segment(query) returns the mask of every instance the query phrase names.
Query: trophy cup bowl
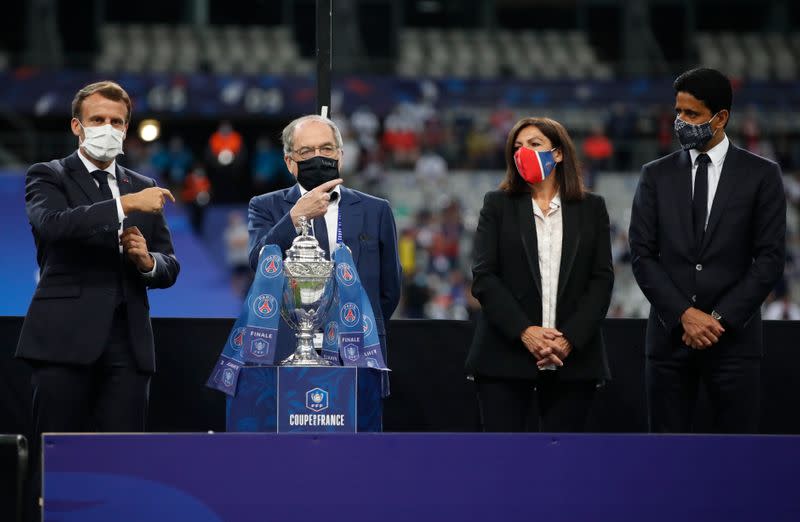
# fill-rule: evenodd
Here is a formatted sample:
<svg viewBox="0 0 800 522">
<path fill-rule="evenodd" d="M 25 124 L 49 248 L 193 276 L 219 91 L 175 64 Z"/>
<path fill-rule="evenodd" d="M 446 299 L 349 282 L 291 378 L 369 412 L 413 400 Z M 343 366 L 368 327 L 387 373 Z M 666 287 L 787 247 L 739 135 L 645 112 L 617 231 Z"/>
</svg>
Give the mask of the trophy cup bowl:
<svg viewBox="0 0 800 522">
<path fill-rule="evenodd" d="M 331 363 L 318 355 L 313 346 L 313 337 L 315 332 L 322 324 L 335 298 L 336 285 L 333 276 L 333 262 L 326 260 L 316 238 L 308 234 L 309 225 L 305 216 L 299 219 L 301 233 L 286 252 L 284 263 L 285 283 L 282 296 L 281 316 L 296 333 L 297 345 L 294 353 L 282 361 L 279 365 L 302 366 L 331 366 Z"/>
</svg>

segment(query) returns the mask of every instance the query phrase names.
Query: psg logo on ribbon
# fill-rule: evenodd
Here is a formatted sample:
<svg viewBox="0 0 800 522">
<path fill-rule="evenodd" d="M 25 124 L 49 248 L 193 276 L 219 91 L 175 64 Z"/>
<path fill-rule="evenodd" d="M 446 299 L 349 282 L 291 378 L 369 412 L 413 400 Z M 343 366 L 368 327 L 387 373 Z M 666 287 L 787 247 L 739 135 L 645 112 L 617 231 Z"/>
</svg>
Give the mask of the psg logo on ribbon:
<svg viewBox="0 0 800 522">
<path fill-rule="evenodd" d="M 261 318 L 268 319 L 272 318 L 278 311 L 278 304 L 275 298 L 269 294 L 260 294 L 255 300 L 253 304 L 253 309 L 257 316 Z"/>
<path fill-rule="evenodd" d="M 353 269 L 348 263 L 338 263 L 336 270 L 337 278 L 341 284 L 347 286 L 351 286 L 356 280 Z"/>
<path fill-rule="evenodd" d="M 363 318 L 363 330 L 364 336 L 365 338 L 371 334 L 373 330 L 373 322 L 371 318 L 365 315 Z"/>
<path fill-rule="evenodd" d="M 352 327 L 358 324 L 360 320 L 360 312 L 358 306 L 354 303 L 346 303 L 342 308 L 340 312 L 340 317 L 343 323 L 348 326 Z"/>
<path fill-rule="evenodd" d="M 235 329 L 234 330 L 230 337 L 229 343 L 232 349 L 236 351 L 240 351 L 244 343 L 245 327 L 240 327 Z"/>
<path fill-rule="evenodd" d="M 325 332 L 325 339 L 328 344 L 335 344 L 337 339 L 336 337 L 337 331 L 337 324 L 335 321 L 331 321 L 326 325 Z"/>
<path fill-rule="evenodd" d="M 271 278 L 275 277 L 280 274 L 282 267 L 282 258 L 278 255 L 270 255 L 263 260 L 261 264 L 261 273 L 266 277 Z"/>
</svg>

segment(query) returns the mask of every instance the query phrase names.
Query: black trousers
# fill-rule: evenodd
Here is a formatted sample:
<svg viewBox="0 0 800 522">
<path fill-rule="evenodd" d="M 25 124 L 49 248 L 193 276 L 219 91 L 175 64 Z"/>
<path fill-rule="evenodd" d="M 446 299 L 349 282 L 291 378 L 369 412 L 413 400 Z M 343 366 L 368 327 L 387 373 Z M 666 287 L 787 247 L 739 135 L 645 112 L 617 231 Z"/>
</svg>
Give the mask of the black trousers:
<svg viewBox="0 0 800 522">
<path fill-rule="evenodd" d="M 485 432 L 581 432 L 585 430 L 586 422 L 597 387 L 596 380 L 562 380 L 558 371 L 541 371 L 538 380 L 510 379 L 481 376 L 475 378 L 477 389 L 482 428 Z"/>
<path fill-rule="evenodd" d="M 700 383 L 705 387 L 711 408 L 710 430 L 715 433 L 757 433 L 759 421 L 759 399 L 761 358 L 721 357 L 714 354 L 713 347 L 707 350 L 692 350 L 687 357 L 679 360 L 665 360 L 646 358 L 646 380 L 649 428 L 654 433 L 684 433 L 693 431 L 692 423 Z"/>
<path fill-rule="evenodd" d="M 108 341 L 100 358 L 94 363 L 88 366 L 49 363 L 41 361 L 29 361 L 32 367 L 33 413 L 33 431 L 30 443 L 31 482 L 30 486 L 32 504 L 30 513 L 26 512 L 26 520 L 38 519 L 36 502 L 41 486 L 41 433 L 63 432 L 142 432 L 145 428 L 151 374 L 140 372 L 137 368 L 129 341 L 127 313 L 124 303 L 116 309 Z"/>
</svg>

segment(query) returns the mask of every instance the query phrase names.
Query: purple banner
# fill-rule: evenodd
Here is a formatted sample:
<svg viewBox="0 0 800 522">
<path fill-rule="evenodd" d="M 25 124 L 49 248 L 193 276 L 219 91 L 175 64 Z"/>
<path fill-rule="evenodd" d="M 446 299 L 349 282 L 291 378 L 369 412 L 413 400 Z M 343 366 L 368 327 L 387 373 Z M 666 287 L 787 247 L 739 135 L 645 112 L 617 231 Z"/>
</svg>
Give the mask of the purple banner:
<svg viewBox="0 0 800 522">
<path fill-rule="evenodd" d="M 721 521 L 800 521 L 800 498 L 797 494 L 797 464 L 800 460 L 800 436 L 693 436 L 512 434 L 301 434 L 289 435 L 237 434 L 151 435 L 45 435 L 44 520 L 66 522 L 166 520 L 219 521 L 404 521 L 416 520 L 501 521 Z"/>
</svg>

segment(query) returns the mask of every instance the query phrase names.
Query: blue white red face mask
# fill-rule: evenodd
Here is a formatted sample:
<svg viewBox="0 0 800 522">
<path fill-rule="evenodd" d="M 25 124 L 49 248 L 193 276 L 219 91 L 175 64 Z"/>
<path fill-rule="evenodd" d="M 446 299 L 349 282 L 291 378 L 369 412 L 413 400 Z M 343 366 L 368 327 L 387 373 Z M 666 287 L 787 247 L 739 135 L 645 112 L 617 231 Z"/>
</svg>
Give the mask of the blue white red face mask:
<svg viewBox="0 0 800 522">
<path fill-rule="evenodd" d="M 556 163 L 552 153 L 556 149 L 554 148 L 548 151 L 536 151 L 532 149 L 524 147 L 520 147 L 514 154 L 514 160 L 518 171 L 521 176 L 527 183 L 532 184 L 539 183 L 545 180 L 555 169 Z"/>
</svg>

